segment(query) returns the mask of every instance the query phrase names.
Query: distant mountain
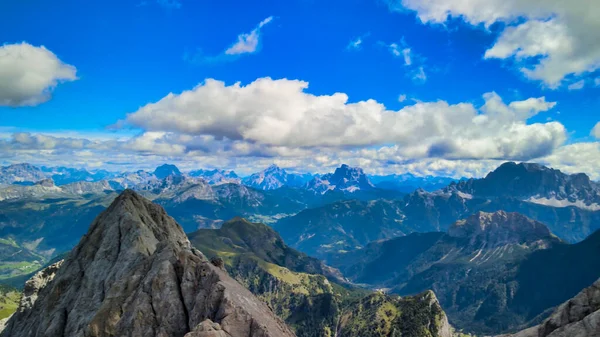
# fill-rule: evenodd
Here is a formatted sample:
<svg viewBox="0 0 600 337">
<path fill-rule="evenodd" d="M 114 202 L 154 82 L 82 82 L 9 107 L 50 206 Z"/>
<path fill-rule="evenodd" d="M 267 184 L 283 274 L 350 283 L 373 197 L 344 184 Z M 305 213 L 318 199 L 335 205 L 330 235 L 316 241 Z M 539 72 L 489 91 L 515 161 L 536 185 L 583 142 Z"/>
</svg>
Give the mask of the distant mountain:
<svg viewBox="0 0 600 337">
<path fill-rule="evenodd" d="M 207 192 L 206 197 L 193 197 L 185 198 L 187 192 L 179 193 L 178 197 L 167 196 L 157 198 L 156 201 L 165 207 L 181 224 L 186 231 L 194 231 L 200 228 L 218 228 L 224 220 L 236 217 L 251 217 L 255 220 L 272 223 L 278 219 L 298 212 L 309 207 L 321 204 L 331 199 L 318 197 L 306 191 L 284 187 L 279 189 L 267 191 L 258 190 L 242 185 L 230 183 L 210 186 L 206 185 L 202 190 Z"/>
<path fill-rule="evenodd" d="M 352 193 L 358 191 L 370 190 L 376 188 L 361 168 L 351 167 L 345 164 L 343 164 L 332 173 L 326 174 L 320 177 L 316 177 L 309 181 L 306 188 L 316 193 L 323 194 L 332 190 L 337 190 Z"/>
<path fill-rule="evenodd" d="M 502 165 L 482 179 L 470 179 L 451 186 L 460 192 L 483 197 L 512 197 L 543 205 L 558 207 L 574 206 L 593 211 L 600 211 L 600 184 L 591 181 L 589 177 L 583 173 L 570 175 L 565 174 L 560 171 L 537 164 L 531 163 L 517 163 L 509 162 Z"/>
<path fill-rule="evenodd" d="M 580 243 L 569 245 L 559 240 L 541 223 L 527 218 L 519 214 L 499 211 L 494 213 L 478 213 L 451 226 L 447 233 L 417 233 L 384 241 L 374 242 L 359 250 L 331 255 L 327 260 L 329 264 L 340 269 L 351 281 L 405 295 L 415 294 L 431 288 L 436 293 L 452 324 L 468 331 L 487 334 L 508 331 L 521 326 L 538 322 L 549 314 L 549 310 L 574 295 L 581 289 L 600 276 L 600 231 Z"/>
<path fill-rule="evenodd" d="M 243 184 L 261 190 L 274 190 L 285 186 L 292 187 L 302 187 L 305 183 L 313 177 L 309 174 L 299 174 L 289 173 L 285 170 L 273 164 L 261 172 L 255 173 L 241 180 Z"/>
<path fill-rule="evenodd" d="M 16 164 L 3 167 L 0 167 L 0 185 L 9 185 L 15 183 L 23 183 L 28 182 L 33 183 L 44 179 L 47 177 L 42 170 L 32 165 L 25 163 L 20 164 Z"/>
<path fill-rule="evenodd" d="M 239 177 L 234 171 L 228 170 L 218 170 L 220 169 L 206 170 L 201 169 L 199 170 L 195 170 L 188 173 L 192 177 L 200 177 L 207 181 L 208 183 L 212 185 L 226 183 L 241 183 L 241 179 Z"/>
<path fill-rule="evenodd" d="M 384 202 L 380 201 L 347 203 L 342 201 L 313 210 L 306 210 L 290 217 L 282 219 L 275 225 L 287 242 L 294 247 L 309 254 L 321 254 L 329 251 L 346 250 L 353 246 L 362 246 L 368 242 L 362 241 L 339 239 L 353 237 L 361 231 L 380 232 L 381 236 L 369 236 L 369 240 L 390 238 L 394 235 L 405 235 L 412 232 L 446 231 L 450 225 L 479 211 L 488 212 L 504 211 L 509 212 L 517 212 L 547 225 L 553 233 L 568 242 L 579 242 L 600 228 L 600 211 L 590 207 L 593 203 L 583 207 L 572 205 L 561 207 L 532 202 L 531 195 L 539 195 L 539 185 L 534 185 L 529 188 L 530 192 L 523 190 L 513 196 L 508 192 L 497 191 L 499 195 L 495 196 L 490 192 L 479 192 L 481 184 L 487 184 L 486 179 L 452 183 L 446 188 L 432 192 L 419 189 L 403 197 Z M 382 198 L 381 190 L 372 190 L 368 194 L 358 191 L 347 196 L 363 200 Z M 573 193 L 592 198 L 595 192 L 595 183 L 591 182 Z M 545 191 L 559 196 L 562 190 L 576 191 L 574 187 L 559 187 Z M 353 232 L 346 232 L 350 227 L 354 228 Z M 498 183 L 498 186 L 511 185 Z M 544 173 L 548 169 L 539 169 Z M 379 204 L 383 207 L 372 207 Z M 506 167 L 514 167 L 511 163 Z M 564 180 L 567 176 L 559 176 Z"/>
<path fill-rule="evenodd" d="M 388 189 L 395 190 L 406 193 L 412 192 L 420 188 L 427 191 L 434 191 L 445 187 L 457 180 L 452 178 L 446 177 L 427 176 L 423 177 L 416 176 L 410 173 L 407 173 L 398 175 L 397 174 L 381 176 L 375 175 L 367 176 L 375 186 L 382 189 Z"/>
<path fill-rule="evenodd" d="M 398 202 L 383 200 L 368 201 L 350 200 L 345 200 L 319 207 L 304 210 L 294 216 L 283 218 L 273 225 L 274 227 L 291 246 L 313 256 L 322 258 L 330 252 L 353 250 L 375 240 L 406 235 L 416 230 L 406 226 L 400 221 L 403 217 Z"/>
<path fill-rule="evenodd" d="M 59 186 L 50 178 L 46 178 L 31 185 L 11 185 L 0 188 L 0 201 L 15 199 L 35 199 L 58 198 L 65 198 L 89 194 L 105 194 L 116 190 L 108 181 L 88 182 L 82 181 Z"/>
<path fill-rule="evenodd" d="M 107 180 L 117 175 L 105 170 L 99 170 L 91 172 L 85 169 L 80 169 L 64 167 L 48 167 L 42 166 L 41 169 L 46 175 L 54 180 L 55 184 L 59 186 L 76 182 L 95 182 L 103 180 Z"/>
<path fill-rule="evenodd" d="M 218 266 L 211 264 L 201 252 L 192 248 L 181 227 L 160 208 L 127 189 L 103 212 L 94 221 L 86 235 L 58 268 L 52 281 L 39 289 L 36 298 L 24 302 L 7 323 L 1 336 L 69 335 L 74 336 L 90 333 L 94 335 L 181 336 L 193 331 L 190 336 L 205 336 L 204 332 L 213 331 L 216 336 L 225 334 L 223 329 L 236 336 L 263 337 L 293 337 L 293 333 L 267 306 L 229 276 Z"/>
<path fill-rule="evenodd" d="M 168 164 L 165 164 L 158 166 L 153 173 L 155 177 L 159 179 L 163 179 L 167 177 L 172 175 L 176 176 L 180 176 L 181 174 L 180 170 L 174 165 Z"/>
</svg>

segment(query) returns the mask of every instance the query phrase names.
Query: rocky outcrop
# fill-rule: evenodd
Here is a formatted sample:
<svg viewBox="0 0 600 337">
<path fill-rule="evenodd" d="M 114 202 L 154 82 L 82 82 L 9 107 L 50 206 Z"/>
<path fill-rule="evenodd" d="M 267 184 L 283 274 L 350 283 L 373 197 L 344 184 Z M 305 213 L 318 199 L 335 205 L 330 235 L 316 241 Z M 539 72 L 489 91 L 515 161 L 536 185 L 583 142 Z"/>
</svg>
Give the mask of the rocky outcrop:
<svg viewBox="0 0 600 337">
<path fill-rule="evenodd" d="M 448 231 L 449 236 L 457 238 L 469 238 L 472 244 L 479 245 L 485 245 L 488 249 L 512 244 L 525 245 L 546 245 L 551 242 L 559 242 L 545 225 L 537 221 L 532 220 L 521 214 L 517 213 L 508 213 L 504 211 L 498 211 L 493 213 L 478 212 L 464 220 L 459 220 L 450 227 Z"/>
<path fill-rule="evenodd" d="M 392 336 L 415 337 L 451 337 L 455 336 L 453 329 L 449 324 L 446 316 L 435 295 L 431 290 L 415 296 L 409 297 L 392 296 L 381 293 L 374 293 L 347 307 L 341 316 L 335 336 L 344 337 L 371 337 Z"/>
<path fill-rule="evenodd" d="M 223 331 L 220 325 L 211 321 L 210 319 L 206 319 L 206 320 L 202 322 L 191 332 L 185 335 L 185 337 L 229 337 L 230 335 Z"/>
<path fill-rule="evenodd" d="M 572 299 L 559 306 L 553 314 L 540 325 L 522 331 L 513 335 L 504 335 L 500 337 L 600 337 L 600 279 L 591 286 L 585 289 Z"/>
<path fill-rule="evenodd" d="M 285 337 L 294 335 L 284 323 L 274 315 L 268 307 L 219 268 L 210 263 L 200 251 L 192 248 L 180 226 L 159 207 L 130 190 L 125 190 L 92 224 L 88 232 L 65 260 L 52 282 L 38 292 L 38 297 L 31 307 L 17 313 L 10 319 L 2 336 L 152 336 L 216 336 Z M 208 324 L 207 319 L 219 325 Z"/>
<path fill-rule="evenodd" d="M 24 312 L 30 310 L 34 305 L 38 297 L 40 291 L 49 283 L 53 280 L 57 272 L 64 261 L 64 260 L 55 263 L 38 272 L 27 281 L 26 281 L 21 299 L 17 312 Z"/>
</svg>

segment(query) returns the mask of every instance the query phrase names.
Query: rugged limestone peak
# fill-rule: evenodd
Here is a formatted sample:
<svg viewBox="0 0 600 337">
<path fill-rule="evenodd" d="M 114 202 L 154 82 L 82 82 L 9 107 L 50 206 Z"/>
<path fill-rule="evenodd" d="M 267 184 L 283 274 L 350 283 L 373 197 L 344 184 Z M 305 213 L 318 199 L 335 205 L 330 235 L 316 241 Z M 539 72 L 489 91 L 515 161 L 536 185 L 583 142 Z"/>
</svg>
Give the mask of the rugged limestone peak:
<svg viewBox="0 0 600 337">
<path fill-rule="evenodd" d="M 351 193 L 360 190 L 367 190 L 372 189 L 375 187 L 361 168 L 355 167 L 351 167 L 347 164 L 343 164 L 333 172 L 324 175 L 320 177 L 315 177 L 310 181 L 308 183 L 306 187 L 310 190 L 323 194 L 330 190 L 339 190 Z"/>
<path fill-rule="evenodd" d="M 511 197 L 524 199 L 532 198 L 534 202 L 545 204 L 551 203 L 563 206 L 584 206 L 596 209 L 600 203 L 600 186 L 590 180 L 588 176 L 582 173 L 569 175 L 557 170 L 533 163 L 519 163 L 509 162 L 503 164 L 482 179 L 472 179 L 460 182 L 455 186 L 457 190 L 474 195 L 500 197 Z"/>
<path fill-rule="evenodd" d="M 137 336 L 183 336 L 195 330 L 198 325 L 208 319 L 218 324 L 226 336 L 293 336 L 289 329 L 259 300 L 219 268 L 214 266 L 198 251 L 192 248 L 181 227 L 158 206 L 130 190 L 125 190 L 110 206 L 95 219 L 87 233 L 64 261 L 53 281 L 39 291 L 37 300 L 31 308 L 14 314 L 2 336 L 114 336 L 118 335 Z"/>
<path fill-rule="evenodd" d="M 600 279 L 591 286 L 581 291 L 578 295 L 559 306 L 551 316 L 538 326 L 527 329 L 513 335 L 503 335 L 503 337 L 596 337 L 600 336 Z"/>
<path fill-rule="evenodd" d="M 181 173 L 177 166 L 170 164 L 164 164 L 160 166 L 159 166 L 155 169 L 154 174 L 158 179 L 163 179 L 169 176 L 174 175 L 178 176 L 182 174 Z"/>
<path fill-rule="evenodd" d="M 374 187 L 362 169 L 358 167 L 351 167 L 347 164 L 343 164 L 338 168 L 337 168 L 333 174 L 329 179 L 329 181 L 337 185 L 343 184 L 347 182 L 353 182 L 362 188 L 370 188 Z"/>
<path fill-rule="evenodd" d="M 286 185 L 290 176 L 287 172 L 276 165 L 272 164 L 264 170 L 253 174 L 251 176 L 247 177 L 242 180 L 244 184 L 254 188 L 265 190 L 271 190 L 279 188 Z"/>
<path fill-rule="evenodd" d="M 524 244 L 547 240 L 555 241 L 556 240 L 547 227 L 542 223 L 532 220 L 521 214 L 517 213 L 509 213 L 502 211 L 498 211 L 493 213 L 478 212 L 466 219 L 458 221 L 451 226 L 448 231 L 449 236 L 457 238 L 462 238 L 481 239 L 488 243 L 488 247 L 497 245 L 514 244 Z"/>
</svg>

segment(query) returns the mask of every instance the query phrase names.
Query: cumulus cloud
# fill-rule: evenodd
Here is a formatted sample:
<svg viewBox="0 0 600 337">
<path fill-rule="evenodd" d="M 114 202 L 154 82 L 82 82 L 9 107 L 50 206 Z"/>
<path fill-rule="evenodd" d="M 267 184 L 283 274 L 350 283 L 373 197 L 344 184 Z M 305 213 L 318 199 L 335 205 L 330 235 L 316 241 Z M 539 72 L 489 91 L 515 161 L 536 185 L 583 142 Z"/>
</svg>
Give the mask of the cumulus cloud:
<svg viewBox="0 0 600 337">
<path fill-rule="evenodd" d="M 592 180 L 600 180 L 600 173 L 597 168 L 600 167 L 600 142 L 582 142 L 580 143 L 569 144 L 559 148 L 550 155 L 540 159 L 539 162 L 561 170 L 569 174 L 580 173 L 585 173 L 589 175 Z"/>
<path fill-rule="evenodd" d="M 469 24 L 489 27 L 498 21 L 507 25 L 491 48 L 486 51 L 485 58 L 514 59 L 520 64 L 522 73 L 530 79 L 543 81 L 547 85 L 554 88 L 559 86 L 565 77 L 577 76 L 600 68 L 600 46 L 597 42 L 600 38 L 600 6 L 592 5 L 592 0 L 574 0 L 567 3 L 561 0 L 540 1 L 536 0 L 511 1 L 499 0 L 388 0 L 391 9 L 398 10 L 408 9 L 416 12 L 419 19 L 425 23 L 443 23 L 450 18 L 460 18 Z"/>
<path fill-rule="evenodd" d="M 63 62 L 53 53 L 43 46 L 36 47 L 24 42 L 17 44 L 6 44 L 0 47 L 0 106 L 9 106 L 13 107 L 38 105 L 49 100 L 53 90 L 60 82 L 77 80 L 76 68 Z"/>
<path fill-rule="evenodd" d="M 225 51 L 225 55 L 236 55 L 248 53 L 255 53 L 259 45 L 260 36 L 261 28 L 272 21 L 273 17 L 272 16 L 267 18 L 260 22 L 256 28 L 249 33 L 245 33 L 238 35 L 237 41 L 230 47 Z"/>
<path fill-rule="evenodd" d="M 406 101 L 407 97 L 407 95 L 405 94 L 400 94 L 398 98 L 399 103 L 400 102 L 402 102 Z"/>
<path fill-rule="evenodd" d="M 591 136 L 596 137 L 594 138 L 600 139 L 600 122 L 598 122 L 592 130 L 591 132 Z"/>
<path fill-rule="evenodd" d="M 396 111 L 390 110 L 373 99 L 350 103 L 347 94 L 315 95 L 305 92 L 308 86 L 307 82 L 296 80 L 262 78 L 244 86 L 240 83 L 229 85 L 217 80 L 208 79 L 193 89 L 177 94 L 172 93 L 155 103 L 151 103 L 128 115 L 125 124 L 153 132 L 170 132 L 194 136 L 211 136 L 218 140 L 225 139 L 272 147 L 300 148 L 347 147 L 363 147 L 396 143 L 404 154 L 411 157 L 528 159 L 547 154 L 564 142 L 566 138 L 564 126 L 557 122 L 528 124 L 527 120 L 539 113 L 553 108 L 555 103 L 546 101 L 544 97 L 528 99 L 505 104 L 496 93 L 488 93 L 484 95 L 485 104 L 478 108 L 470 103 L 450 104 L 444 101 L 428 102 L 418 102 Z"/>
</svg>

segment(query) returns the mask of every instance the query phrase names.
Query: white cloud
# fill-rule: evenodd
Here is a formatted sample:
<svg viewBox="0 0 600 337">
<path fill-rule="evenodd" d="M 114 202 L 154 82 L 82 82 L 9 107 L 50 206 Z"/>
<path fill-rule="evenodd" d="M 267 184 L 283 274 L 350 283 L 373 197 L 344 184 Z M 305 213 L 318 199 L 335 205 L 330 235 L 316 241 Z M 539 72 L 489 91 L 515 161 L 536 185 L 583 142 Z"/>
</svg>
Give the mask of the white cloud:
<svg viewBox="0 0 600 337">
<path fill-rule="evenodd" d="M 568 90 L 579 90 L 583 88 L 585 84 L 585 82 L 584 80 L 580 80 L 580 81 L 575 82 L 569 85 L 568 86 Z"/>
<path fill-rule="evenodd" d="M 424 66 L 420 66 L 412 72 L 412 77 L 413 81 L 423 83 L 421 82 L 425 82 L 427 80 L 427 76 L 424 70 Z"/>
<path fill-rule="evenodd" d="M 73 81 L 77 79 L 75 67 L 64 63 L 53 53 L 43 46 L 36 47 L 24 42 L 17 44 L 6 44 L 0 47 L 0 106 L 10 106 L 14 107 L 25 106 L 34 106 L 42 103 L 50 99 L 54 88 L 62 81 Z"/>
<path fill-rule="evenodd" d="M 415 11 L 420 20 L 425 23 L 444 23 L 449 17 L 460 18 L 472 25 L 483 25 L 488 27 L 497 22 L 506 23 L 507 27 L 501 32 L 496 42 L 485 54 L 485 58 L 515 59 L 521 66 L 521 70 L 526 77 L 535 80 L 540 80 L 550 87 L 554 88 L 559 86 L 565 77 L 577 76 L 600 68 L 600 46 L 597 42 L 600 38 L 600 7 L 592 0 L 575 0 L 568 2 L 561 0 L 540 1 L 536 0 L 431 0 L 427 1 L 415 0 L 388 0 L 391 9 L 398 10 L 406 8 Z"/>
<path fill-rule="evenodd" d="M 539 162 L 561 170 L 566 173 L 572 174 L 577 173 L 585 173 L 589 175 L 592 180 L 600 180 L 600 171 L 598 171 L 598 167 L 600 167 L 600 142 L 583 142 L 566 145 L 559 148 L 550 155 L 540 159 Z"/>
<path fill-rule="evenodd" d="M 402 52 L 404 59 L 405 65 L 409 66 L 412 64 L 411 55 L 411 49 L 409 48 L 404 48 L 402 51 Z"/>
<path fill-rule="evenodd" d="M 257 50 L 260 40 L 260 33 L 261 28 L 272 21 L 273 17 L 272 16 L 267 18 L 260 22 L 256 28 L 249 33 L 245 33 L 238 35 L 237 41 L 229 48 L 225 52 L 226 55 L 236 55 L 248 53 L 253 53 Z"/>
<path fill-rule="evenodd" d="M 401 49 L 397 43 L 392 43 L 388 46 L 390 51 L 394 56 L 396 56 L 397 57 L 402 55 L 401 50 Z"/>
<path fill-rule="evenodd" d="M 348 50 L 357 50 L 361 49 L 361 46 L 363 42 L 361 37 L 359 37 L 354 40 L 350 41 L 346 48 Z"/>
<path fill-rule="evenodd" d="M 404 42 L 402 47 L 396 43 L 392 43 L 388 45 L 389 50 L 394 56 L 398 57 L 403 56 L 404 64 L 409 67 L 412 63 L 411 52 L 411 50 L 408 46 L 407 48 Z"/>
<path fill-rule="evenodd" d="M 600 139 L 600 122 L 598 122 L 592 130 L 591 132 L 591 136 L 596 137 L 594 138 Z"/>
<path fill-rule="evenodd" d="M 546 102 L 544 98 L 532 98 L 505 104 L 496 93 L 484 94 L 486 104 L 479 109 L 469 103 L 449 104 L 443 101 L 431 102 L 417 102 L 398 111 L 387 110 L 384 105 L 372 100 L 349 103 L 347 94 L 341 93 L 317 96 L 304 92 L 309 83 L 296 80 L 262 78 L 244 86 L 239 83 L 227 86 L 222 82 L 210 79 L 191 90 L 178 94 L 169 94 L 158 102 L 148 104 L 127 116 L 126 123 L 153 132 L 171 132 L 194 136 L 206 136 L 264 146 L 289 148 L 362 147 L 394 143 L 398 145 L 403 155 L 414 158 L 424 157 L 459 158 L 527 159 L 546 155 L 566 140 L 565 130 L 561 123 L 527 124 L 527 119 L 554 106 L 554 102 Z"/>
<path fill-rule="evenodd" d="M 399 103 L 400 102 L 404 102 L 407 98 L 407 95 L 405 94 L 400 94 L 398 98 Z"/>
</svg>

